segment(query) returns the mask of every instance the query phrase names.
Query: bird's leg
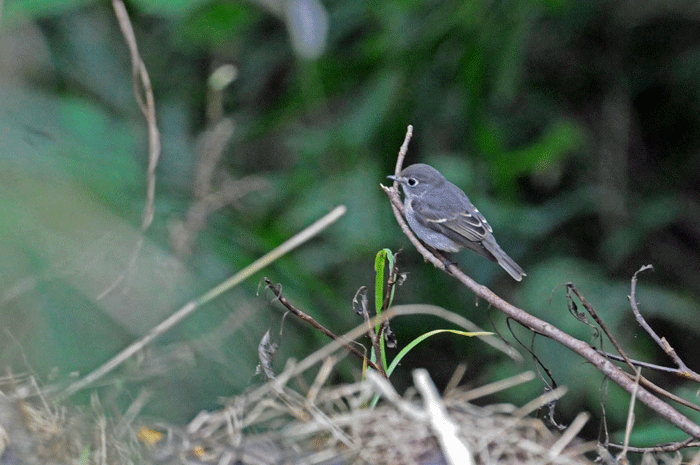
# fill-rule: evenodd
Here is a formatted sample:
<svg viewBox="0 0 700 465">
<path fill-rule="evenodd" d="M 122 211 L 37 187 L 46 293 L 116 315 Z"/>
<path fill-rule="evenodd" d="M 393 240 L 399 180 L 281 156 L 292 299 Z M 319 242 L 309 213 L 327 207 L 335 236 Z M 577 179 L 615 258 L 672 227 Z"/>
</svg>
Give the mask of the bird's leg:
<svg viewBox="0 0 700 465">
<path fill-rule="evenodd" d="M 459 264 L 455 261 L 451 260 L 443 254 L 445 252 L 441 252 L 438 256 L 440 256 L 443 264 L 445 268 L 446 271 L 450 267 L 448 266 L 453 265 L 457 266 Z M 437 249 L 432 249 L 435 250 Z"/>
</svg>

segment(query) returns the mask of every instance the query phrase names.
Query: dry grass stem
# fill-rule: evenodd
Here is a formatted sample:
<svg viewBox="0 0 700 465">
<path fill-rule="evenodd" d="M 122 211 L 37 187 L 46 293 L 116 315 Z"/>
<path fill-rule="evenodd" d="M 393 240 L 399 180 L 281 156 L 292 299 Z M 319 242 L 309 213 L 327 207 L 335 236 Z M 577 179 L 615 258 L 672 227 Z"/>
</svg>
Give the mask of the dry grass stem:
<svg viewBox="0 0 700 465">
<path fill-rule="evenodd" d="M 230 399 L 217 411 L 200 413 L 188 425 L 182 426 L 133 418 L 123 421 L 112 420 L 103 413 L 103 407 L 95 400 L 90 408 L 64 407 L 34 396 L 23 399 L 0 396 L 0 427 L 5 428 L 10 439 L 7 451 L 34 461 L 16 463 L 42 463 L 48 465 L 75 463 L 125 465 L 140 464 L 176 465 L 200 463 L 269 465 L 282 463 L 325 464 L 369 464 L 466 463 L 449 458 L 451 450 L 460 458 L 467 448 L 476 464 L 508 463 L 533 464 L 590 464 L 581 454 L 590 451 L 590 445 L 567 448 L 579 426 L 573 425 L 564 437 L 550 432 L 541 421 L 519 415 L 530 408 L 503 405 L 478 407 L 463 400 L 470 395 L 463 387 L 456 387 L 447 395 L 440 397 L 425 372 L 415 374 L 416 394 L 399 395 L 386 379 L 373 372 L 365 381 L 334 387 L 314 387 L 318 392 L 313 396 L 290 389 L 278 379 L 264 383 L 271 388 L 254 390 Z M 367 408 L 369 399 L 379 391 L 386 400 L 373 409 Z M 13 383 L 0 386 L 11 395 L 28 391 Z M 288 382 L 299 364 L 290 364 L 284 372 Z M 87 458 L 87 462 L 79 462 L 79 457 Z"/>
</svg>

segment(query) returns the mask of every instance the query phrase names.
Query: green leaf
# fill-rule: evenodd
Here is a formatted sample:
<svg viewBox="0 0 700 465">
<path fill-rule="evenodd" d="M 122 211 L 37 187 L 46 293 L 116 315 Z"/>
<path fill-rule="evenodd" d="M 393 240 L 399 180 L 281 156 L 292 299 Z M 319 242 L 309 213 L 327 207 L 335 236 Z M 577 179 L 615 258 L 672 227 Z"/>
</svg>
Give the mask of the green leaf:
<svg viewBox="0 0 700 465">
<path fill-rule="evenodd" d="M 381 313 L 382 309 L 384 290 L 385 261 L 387 257 L 387 253 L 388 249 L 383 249 L 376 254 L 375 261 L 375 310 L 378 316 Z M 379 327 L 377 324 L 377 331 Z"/>
<path fill-rule="evenodd" d="M 133 3 L 147 13 L 178 17 L 186 15 L 192 10 L 208 2 L 210 0 L 135 0 Z"/>
<path fill-rule="evenodd" d="M 437 329 L 424 334 L 418 337 L 412 341 L 405 347 L 396 356 L 387 370 L 387 375 L 390 376 L 401 361 L 413 348 L 430 337 L 442 333 L 451 333 L 462 336 L 470 337 L 491 335 L 494 333 L 488 332 L 471 332 L 459 330 L 447 329 Z"/>
<path fill-rule="evenodd" d="M 383 309 L 384 292 L 385 261 L 389 260 L 390 272 L 393 267 L 394 257 L 390 249 L 386 248 L 381 250 L 376 254 L 375 261 L 375 311 L 377 316 L 380 316 Z M 380 339 L 381 360 L 382 366 L 386 367 L 386 346 L 384 338 L 382 336 Z M 380 323 L 377 323 L 375 327 L 375 332 L 379 335 Z M 374 362 L 375 359 L 374 348 L 373 347 L 371 357 Z"/>
</svg>

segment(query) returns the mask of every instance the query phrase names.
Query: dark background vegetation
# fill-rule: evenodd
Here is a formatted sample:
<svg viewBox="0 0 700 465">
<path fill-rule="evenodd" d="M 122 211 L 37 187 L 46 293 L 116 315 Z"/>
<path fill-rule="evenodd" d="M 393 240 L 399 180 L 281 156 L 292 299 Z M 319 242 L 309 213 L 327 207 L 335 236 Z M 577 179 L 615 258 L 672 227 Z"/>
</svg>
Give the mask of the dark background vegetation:
<svg viewBox="0 0 700 465">
<path fill-rule="evenodd" d="M 287 298 L 339 334 L 360 323 L 350 306 L 357 287 L 374 285 L 374 255 L 382 248 L 401 249 L 400 266 L 409 278 L 397 291 L 395 303 L 428 303 L 452 310 L 491 330 L 494 326 L 513 342 L 503 319 L 444 274 L 423 262 L 397 227 L 379 183 L 386 183 L 408 123 L 416 129 L 406 163 L 427 162 L 464 189 L 493 225 L 499 243 L 529 274 L 517 284 L 497 266 L 469 252 L 455 258 L 466 272 L 518 306 L 597 346 L 592 329 L 568 315 L 562 283 L 573 281 L 603 317 L 634 358 L 665 364 L 670 363 L 634 323 L 627 300 L 631 275 L 645 263 L 656 269 L 641 276 L 638 297 L 643 313 L 691 367 L 698 371 L 700 260 L 700 3 L 688 1 L 641 2 L 629 0 L 399 1 L 331 0 L 314 10 L 304 1 L 289 2 L 287 13 L 276 1 L 133 0 L 128 6 L 141 53 L 153 83 L 163 147 L 157 181 L 156 217 L 134 261 L 143 207 L 148 148 L 145 122 L 133 98 L 129 53 L 108 2 L 29 0 L 3 3 L 0 45 L 0 362 L 16 372 L 32 372 L 44 383 L 63 382 L 93 369 L 178 308 L 305 227 L 339 203 L 348 206 L 348 214 L 320 236 L 196 313 L 109 379 L 98 391 L 122 407 L 144 386 L 155 394 L 146 413 L 184 422 L 202 408 L 216 408 L 218 396 L 230 396 L 262 381 L 254 375 L 258 341 L 269 326 L 282 348 L 274 366 L 281 371 L 287 358 L 301 358 L 327 341 L 288 317 L 279 336 L 282 312 L 269 293 L 256 295 L 263 274 L 280 283 Z M 582 409 L 600 415 L 603 402 L 613 432 L 624 424 L 628 398 L 567 350 L 516 327 L 518 336 L 532 346 L 559 384 L 571 388 L 555 415 L 564 424 Z M 400 391 L 410 384 L 410 368 L 425 366 L 439 385 L 445 383 L 458 363 L 468 363 L 467 382 L 475 386 L 533 367 L 531 358 L 519 367 L 475 339 L 443 335 L 431 339 L 407 358 L 392 379 Z M 254 175 L 252 189 L 209 216 L 204 229 L 193 234 L 191 251 L 175 251 L 177 232 L 193 203 L 194 174 L 212 128 L 222 115 L 233 122 L 234 132 L 216 169 L 213 188 Z M 325 8 L 329 29 L 320 57 L 292 40 L 299 16 L 316 25 Z M 638 406 L 635 444 L 651 444 L 684 437 Z M 400 344 L 446 323 L 429 317 L 401 318 L 392 323 Z M 209 75 L 224 63 L 237 67 L 237 79 L 217 95 L 208 88 Z M 534 382 L 497 400 L 521 404 L 542 392 L 542 382 Z M 697 387 L 646 372 L 653 379 L 694 402 Z M 342 361 L 332 382 L 351 381 L 361 375 L 357 360 Z M 595 437 L 599 423 L 592 420 L 589 433 Z"/>
</svg>

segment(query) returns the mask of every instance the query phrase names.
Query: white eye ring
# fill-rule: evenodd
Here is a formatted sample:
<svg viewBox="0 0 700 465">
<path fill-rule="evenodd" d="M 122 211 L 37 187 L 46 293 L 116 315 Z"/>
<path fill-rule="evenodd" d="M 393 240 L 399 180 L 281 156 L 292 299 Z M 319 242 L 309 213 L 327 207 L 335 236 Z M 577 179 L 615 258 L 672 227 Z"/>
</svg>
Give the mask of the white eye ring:
<svg viewBox="0 0 700 465">
<path fill-rule="evenodd" d="M 414 187 L 418 185 L 418 180 L 414 178 L 408 178 L 407 181 L 407 185 L 411 187 Z"/>
</svg>

